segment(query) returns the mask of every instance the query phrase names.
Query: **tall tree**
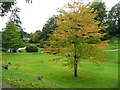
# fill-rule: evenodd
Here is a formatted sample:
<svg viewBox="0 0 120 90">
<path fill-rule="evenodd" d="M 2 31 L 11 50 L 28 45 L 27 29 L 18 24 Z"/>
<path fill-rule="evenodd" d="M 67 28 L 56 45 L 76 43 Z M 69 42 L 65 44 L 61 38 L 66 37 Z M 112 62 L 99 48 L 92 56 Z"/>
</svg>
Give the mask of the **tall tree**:
<svg viewBox="0 0 120 90">
<path fill-rule="evenodd" d="M 56 22 L 57 16 L 53 15 L 55 16 L 53 16 L 50 18 L 49 19 L 44 26 L 42 30 L 41 37 L 42 40 L 45 41 L 49 38 L 49 35 L 47 35 L 53 32 L 54 29 L 55 31 L 56 26 Z"/>
<path fill-rule="evenodd" d="M 19 7 L 15 7 L 12 11 L 11 16 L 10 15 L 8 23 L 11 22 L 15 22 L 13 23 L 17 26 L 17 30 L 20 31 L 21 35 L 21 39 L 22 38 L 24 37 L 24 33 L 25 33 L 23 30 L 22 26 L 21 25 L 22 23 L 19 16 L 20 8 Z"/>
<path fill-rule="evenodd" d="M 13 23 L 15 22 L 9 22 L 6 27 L 2 33 L 2 47 L 6 49 L 7 51 L 9 49 L 12 53 L 12 51 L 16 51 L 19 47 L 20 48 L 24 46 L 24 44 L 21 38 L 20 37 L 20 33 L 21 32 L 17 31 L 17 28 L 15 24 Z"/>
<path fill-rule="evenodd" d="M 1 1 L 0 2 L 0 16 L 2 16 L 2 17 L 6 15 L 6 12 L 7 14 L 10 10 L 11 12 L 12 7 L 16 4 L 16 0 L 13 0 L 9 2 L 5 2 L 7 1 L 3 2 L 5 1 L 3 0 Z M 32 0 L 24 0 L 27 2 L 25 3 L 30 3 L 31 2 L 32 4 Z"/>
<path fill-rule="evenodd" d="M 18 28 L 19 31 L 22 31 L 23 30 L 21 26 L 22 23 L 18 14 L 20 12 L 20 8 L 16 7 L 12 10 L 12 12 L 8 22 L 14 22 L 14 23 Z"/>
<path fill-rule="evenodd" d="M 109 26 L 108 31 L 110 34 L 111 35 L 118 35 L 119 37 L 120 33 L 120 1 L 114 6 L 113 6 L 109 12 L 108 17 L 108 22 Z"/>
<path fill-rule="evenodd" d="M 106 12 L 107 12 L 106 9 L 105 2 L 104 2 L 101 0 L 94 0 L 94 1 L 91 5 L 91 9 L 92 7 L 94 11 L 92 12 L 96 12 L 97 10 L 97 17 L 96 15 L 95 20 L 100 21 L 100 24 L 98 25 L 104 25 L 106 22 L 107 15 Z"/>
<path fill-rule="evenodd" d="M 96 15 L 95 20 L 100 21 L 99 26 L 104 26 L 108 24 L 107 21 L 107 13 L 106 9 L 105 2 L 102 1 L 104 0 L 94 0 L 91 5 L 90 7 L 93 8 L 93 12 L 96 12 L 97 13 L 97 17 Z M 107 33 L 105 36 L 101 38 L 101 40 L 105 40 L 109 38 L 109 35 L 106 30 L 105 28 L 104 30 L 100 30 L 104 33 Z"/>
<path fill-rule="evenodd" d="M 13 6 L 17 3 L 15 2 L 0 2 L 0 16 L 2 16 L 2 17 L 6 15 L 6 12 L 7 14 L 10 10 L 11 11 L 12 6 Z"/>
<path fill-rule="evenodd" d="M 58 16 L 57 25 L 56 29 L 53 32 L 48 41 L 46 41 L 45 51 L 48 53 L 58 55 L 62 57 L 60 58 L 56 58 L 51 60 L 51 61 L 62 60 L 63 64 L 67 66 L 70 66 L 74 68 L 74 77 L 77 77 L 77 68 L 80 61 L 85 58 L 90 59 L 96 63 L 97 64 L 99 64 L 100 61 L 105 61 L 101 59 L 100 60 L 101 55 L 105 54 L 103 51 L 104 46 L 108 45 L 107 44 L 106 41 L 101 41 L 101 39 L 99 39 L 105 35 L 99 31 L 102 29 L 104 29 L 108 26 L 97 26 L 101 23 L 98 21 L 97 22 L 94 18 L 98 15 L 96 13 L 91 10 L 91 8 L 89 8 L 89 5 L 85 5 L 78 1 L 78 2 L 73 1 L 75 2 L 71 3 L 68 3 L 64 8 L 59 10 L 60 15 Z M 63 57 L 66 57 L 68 59 L 64 59 L 62 58 Z M 67 10 L 69 11 L 66 11 Z"/>
</svg>

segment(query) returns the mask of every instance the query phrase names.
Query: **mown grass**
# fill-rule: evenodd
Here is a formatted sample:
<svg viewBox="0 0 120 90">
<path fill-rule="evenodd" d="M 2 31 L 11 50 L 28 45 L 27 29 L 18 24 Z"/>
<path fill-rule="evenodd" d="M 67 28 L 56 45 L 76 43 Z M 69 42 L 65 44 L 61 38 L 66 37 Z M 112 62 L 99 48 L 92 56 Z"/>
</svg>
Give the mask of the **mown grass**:
<svg viewBox="0 0 120 90">
<path fill-rule="evenodd" d="M 12 64 L 9 68 L 9 70 L 3 70 L 3 82 L 7 83 L 13 86 L 13 87 L 26 88 L 116 88 L 118 84 L 118 65 L 117 61 L 118 53 L 117 51 L 111 52 L 110 51 L 108 56 L 107 54 L 104 58 L 108 59 L 108 62 L 103 63 L 99 66 L 97 66 L 91 62 L 87 61 L 82 61 L 81 64 L 83 66 L 79 67 L 78 72 L 79 77 L 78 78 L 74 78 L 73 75 L 73 69 L 71 68 L 64 67 L 59 63 L 51 62 L 47 60 L 54 58 L 55 56 L 44 53 L 40 53 L 22 54 L 3 54 L 3 60 L 5 60 L 4 63 L 9 62 L 13 63 Z M 37 80 L 37 77 L 42 75 L 44 77 L 41 81 Z"/>
<path fill-rule="evenodd" d="M 45 53 L 30 53 L 24 54 L 20 53 L 12 54 L 3 54 L 3 64 L 4 64 L 9 62 L 13 64 L 9 67 L 9 70 L 2 70 L 3 72 L 3 82 L 8 84 L 12 86 L 12 87 L 21 88 L 118 88 L 118 54 L 120 51 L 106 51 L 108 54 L 103 57 L 103 58 L 107 60 L 107 62 L 102 63 L 98 66 L 97 66 L 88 60 L 84 60 L 80 62 L 81 67 L 78 67 L 78 76 L 77 78 L 73 77 L 73 68 L 70 68 L 62 66 L 61 63 L 52 62 L 47 60 L 57 57 L 56 56 L 47 54 Z M 114 48 L 117 47 L 110 42 L 110 44 L 108 48 L 106 49 L 114 49 L 110 47 L 113 46 Z M 42 80 L 38 80 L 37 77 L 39 76 L 43 76 Z M 113 41 L 115 40 L 114 38 Z"/>
<path fill-rule="evenodd" d="M 106 49 L 106 50 L 119 49 L 120 49 L 120 42 L 119 41 L 120 37 L 112 37 L 111 39 L 110 37 L 109 44 L 109 45 Z"/>
</svg>

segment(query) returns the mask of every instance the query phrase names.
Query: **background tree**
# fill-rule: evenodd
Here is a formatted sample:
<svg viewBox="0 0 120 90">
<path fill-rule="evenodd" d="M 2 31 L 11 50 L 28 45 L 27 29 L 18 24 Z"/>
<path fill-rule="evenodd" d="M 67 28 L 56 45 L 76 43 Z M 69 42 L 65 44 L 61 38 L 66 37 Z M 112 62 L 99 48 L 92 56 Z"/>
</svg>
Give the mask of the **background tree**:
<svg viewBox="0 0 120 90">
<path fill-rule="evenodd" d="M 54 15 L 50 18 L 49 19 L 44 26 L 42 30 L 41 37 L 42 40 L 44 41 L 48 40 L 49 36 L 48 34 L 52 33 L 53 31 L 54 29 L 55 31 L 56 26 L 56 22 L 57 16 Z"/>
<path fill-rule="evenodd" d="M 2 17 L 6 15 L 6 12 L 7 14 L 10 10 L 11 11 L 12 6 L 13 6 L 17 3 L 15 2 L 0 2 L 0 16 L 2 16 Z"/>
<path fill-rule="evenodd" d="M 98 25 L 102 25 L 106 23 L 107 14 L 105 13 L 107 12 L 106 9 L 105 2 L 101 1 L 103 0 L 99 1 L 96 1 L 96 0 L 91 4 L 91 8 L 93 8 L 93 12 L 95 12 L 97 13 L 97 17 L 96 15 L 95 20 L 100 21 L 100 24 Z M 98 12 L 96 12 L 96 11 L 97 11 Z"/>
<path fill-rule="evenodd" d="M 39 30 L 38 30 L 33 34 L 41 35 L 41 31 Z"/>
<path fill-rule="evenodd" d="M 97 13 L 97 17 L 96 15 L 95 20 L 100 21 L 99 26 L 105 26 L 107 23 L 107 13 L 106 9 L 105 2 L 104 2 L 101 0 L 94 0 L 91 5 L 90 7 L 93 8 L 93 12 L 96 12 Z M 102 40 L 107 39 L 109 38 L 109 34 L 106 34 L 102 39 L 101 37 Z M 106 29 L 100 31 L 104 32 L 102 33 L 107 33 Z"/>
<path fill-rule="evenodd" d="M 40 41 L 40 36 L 37 34 L 32 34 L 31 37 L 32 43 L 39 43 Z"/>
<path fill-rule="evenodd" d="M 30 43 L 40 43 L 41 36 L 41 32 L 42 31 L 38 30 L 34 33 L 31 33 L 30 35 L 31 41 L 30 39 Z"/>
<path fill-rule="evenodd" d="M 11 12 L 12 7 L 16 4 L 16 0 L 12 1 L 14 2 L 8 2 L 0 1 L 0 16 L 2 16 L 2 17 L 6 15 L 6 12 L 7 14 L 10 10 Z M 32 0 L 24 0 L 27 2 L 25 3 L 30 3 L 31 2 L 32 4 Z"/>
<path fill-rule="evenodd" d="M 59 58 L 52 59 L 52 61 L 60 60 L 61 59 L 64 65 L 74 67 L 74 77 L 77 77 L 77 69 L 79 62 L 83 59 L 88 58 L 86 59 L 91 59 L 94 63 L 99 64 L 100 62 L 105 60 L 100 59 L 101 55 L 105 54 L 103 51 L 104 46 L 107 46 L 106 41 L 101 41 L 101 39 L 99 39 L 105 35 L 99 31 L 102 29 L 102 30 L 104 29 L 108 26 L 99 26 L 100 22 L 95 20 L 94 18 L 98 15 L 90 9 L 92 8 L 89 8 L 89 5 L 85 5 L 78 1 L 79 2 L 68 3 L 64 8 L 59 10 L 60 15 L 58 16 L 57 25 L 56 29 L 53 32 L 48 41 L 46 41 L 45 51 L 48 53 L 58 55 L 63 57 Z M 63 59 L 65 57 L 68 59 Z M 69 11 L 66 11 L 67 10 Z"/>
<path fill-rule="evenodd" d="M 15 22 L 13 23 L 17 26 L 17 30 L 20 31 L 21 37 L 22 39 L 24 37 L 24 33 L 25 33 L 23 30 L 22 25 L 21 27 L 22 22 L 21 21 L 18 13 L 20 12 L 20 8 L 16 7 L 10 12 L 12 12 L 10 17 L 9 18 L 8 24 L 10 22 Z"/>
<path fill-rule="evenodd" d="M 119 36 L 120 34 L 120 2 L 119 2 L 114 6 L 113 6 L 111 10 L 109 12 L 108 16 L 108 20 L 109 28 L 107 29 L 108 33 L 112 36 L 117 36 L 115 35 Z"/>
<path fill-rule="evenodd" d="M 6 49 L 6 50 L 10 50 L 11 52 L 15 51 L 19 48 L 20 48 L 24 46 L 24 44 L 20 36 L 20 32 L 16 30 L 18 29 L 17 28 L 15 24 L 13 23 L 15 22 L 9 22 L 6 27 L 2 33 L 2 47 Z"/>
</svg>

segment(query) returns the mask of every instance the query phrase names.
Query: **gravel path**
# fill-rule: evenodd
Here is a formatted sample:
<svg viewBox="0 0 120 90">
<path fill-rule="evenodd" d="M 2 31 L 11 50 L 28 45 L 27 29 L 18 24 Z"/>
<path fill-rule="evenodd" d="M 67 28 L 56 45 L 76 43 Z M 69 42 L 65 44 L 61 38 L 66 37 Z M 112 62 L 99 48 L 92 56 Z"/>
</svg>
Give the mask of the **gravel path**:
<svg viewBox="0 0 120 90">
<path fill-rule="evenodd" d="M 120 49 L 114 49 L 112 50 L 103 50 L 106 51 L 119 51 Z"/>
</svg>

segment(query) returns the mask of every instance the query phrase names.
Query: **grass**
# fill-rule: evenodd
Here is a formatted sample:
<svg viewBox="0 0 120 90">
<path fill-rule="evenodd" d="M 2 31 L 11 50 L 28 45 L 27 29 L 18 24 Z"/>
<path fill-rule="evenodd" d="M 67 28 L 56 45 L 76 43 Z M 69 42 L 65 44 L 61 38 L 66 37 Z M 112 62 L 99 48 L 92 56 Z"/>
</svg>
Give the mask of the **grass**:
<svg viewBox="0 0 120 90">
<path fill-rule="evenodd" d="M 12 64 L 9 68 L 9 70 L 4 70 L 3 68 L 3 82 L 8 84 L 14 87 L 19 88 L 118 88 L 118 51 L 106 51 L 108 54 L 103 57 L 105 59 L 109 61 L 107 62 L 102 63 L 98 66 L 87 60 L 82 61 L 80 62 L 81 66 L 78 69 L 78 76 L 80 77 L 74 78 L 73 75 L 73 68 L 70 68 L 62 66 L 61 63 L 52 62 L 47 60 L 57 57 L 56 56 L 47 54 L 45 53 L 32 53 L 24 54 L 20 53 L 12 54 L 3 54 L 3 64 L 9 62 L 13 63 Z M 42 80 L 38 80 L 37 77 L 39 76 L 43 76 L 43 78 Z M 111 47 L 112 45 L 107 48 L 108 49 L 112 49 Z"/>
<path fill-rule="evenodd" d="M 45 53 L 40 53 L 22 54 L 3 54 L 3 60 L 6 60 L 3 62 L 10 62 L 13 64 L 9 67 L 9 71 L 3 70 L 3 81 L 15 87 L 24 88 L 115 88 L 119 86 L 117 86 L 118 80 L 118 69 L 117 56 L 118 55 L 116 51 L 112 52 L 108 52 L 111 54 L 103 58 L 105 58 L 109 60 L 109 62 L 101 64 L 100 66 L 96 66 L 96 65 L 90 62 L 85 61 L 81 62 L 82 66 L 83 67 L 79 67 L 78 72 L 79 77 L 78 78 L 74 78 L 73 75 L 73 69 L 71 68 L 64 67 L 59 63 L 52 62 L 48 61 L 50 59 L 56 57 L 53 55 L 49 55 Z M 42 75 L 44 77 L 42 81 L 37 80 L 37 77 Z M 33 85 L 31 84 L 32 82 L 33 84 Z M 27 82 L 28 81 L 30 82 Z"/>
<path fill-rule="evenodd" d="M 112 37 L 109 41 L 109 45 L 107 49 L 106 47 L 106 50 L 119 49 L 120 49 L 119 44 L 120 46 L 120 43 L 118 39 L 120 39 L 120 37 Z"/>
</svg>

